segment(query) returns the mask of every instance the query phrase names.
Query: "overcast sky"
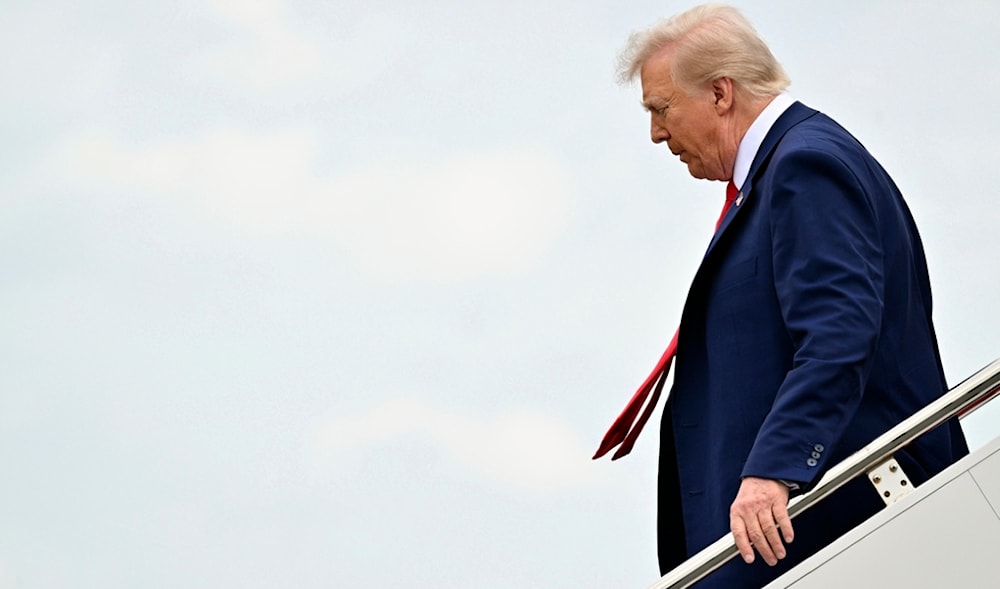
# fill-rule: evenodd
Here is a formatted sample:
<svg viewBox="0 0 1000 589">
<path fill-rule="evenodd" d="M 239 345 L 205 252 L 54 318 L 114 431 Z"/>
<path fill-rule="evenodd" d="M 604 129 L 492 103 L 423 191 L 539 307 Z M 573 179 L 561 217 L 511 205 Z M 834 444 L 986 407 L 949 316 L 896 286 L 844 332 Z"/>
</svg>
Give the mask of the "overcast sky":
<svg viewBox="0 0 1000 589">
<path fill-rule="evenodd" d="M 693 180 L 665 147 L 651 145 L 637 90 L 614 85 L 614 61 L 628 34 L 689 5 L 659 2 L 525 1 L 188 0 L 165 2 L 7 0 L 0 13 L 0 588 L 213 588 L 615 589 L 644 587 L 655 580 L 655 435 L 646 434 L 626 460 L 591 462 L 600 437 L 668 343 L 721 203 L 723 185 Z M 928 250 L 938 334 L 951 385 L 1000 356 L 997 191 L 991 187 L 999 158 L 999 3 L 847 0 L 822 2 L 738 1 L 791 74 L 793 95 L 846 125 L 889 169 L 910 203 Z M 977 448 L 1000 433 L 1000 407 L 993 406 L 965 421 L 971 443 Z"/>
</svg>

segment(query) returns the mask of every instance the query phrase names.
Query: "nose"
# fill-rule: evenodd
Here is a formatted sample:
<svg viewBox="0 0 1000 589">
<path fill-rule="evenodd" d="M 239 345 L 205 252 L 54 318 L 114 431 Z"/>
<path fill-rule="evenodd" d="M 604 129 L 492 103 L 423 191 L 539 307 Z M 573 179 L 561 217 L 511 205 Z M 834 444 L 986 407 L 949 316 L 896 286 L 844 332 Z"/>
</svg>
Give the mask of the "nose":
<svg viewBox="0 0 1000 589">
<path fill-rule="evenodd" d="M 670 134 L 664 126 L 658 122 L 655 114 L 651 115 L 650 130 L 651 141 L 656 144 L 666 141 L 670 138 Z"/>
</svg>

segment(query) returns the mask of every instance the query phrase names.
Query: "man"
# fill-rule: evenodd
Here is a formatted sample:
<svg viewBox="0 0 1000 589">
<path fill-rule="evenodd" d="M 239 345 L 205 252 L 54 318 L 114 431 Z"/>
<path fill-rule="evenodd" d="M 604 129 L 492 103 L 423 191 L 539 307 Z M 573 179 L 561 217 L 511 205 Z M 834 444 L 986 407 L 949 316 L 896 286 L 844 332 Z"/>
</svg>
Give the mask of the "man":
<svg viewBox="0 0 1000 589">
<path fill-rule="evenodd" d="M 622 57 L 622 81 L 640 80 L 653 143 L 664 144 L 696 178 L 731 182 L 734 193 L 690 288 L 676 341 L 677 367 L 661 425 L 658 532 L 660 570 L 665 573 L 731 530 L 742 555 L 703 581 L 698 587 L 760 587 L 876 512 L 882 502 L 866 480 L 856 480 L 792 523 L 785 509 L 790 495 L 808 490 L 826 470 L 941 395 L 946 387 L 931 317 L 931 293 L 922 245 L 909 211 L 893 181 L 862 145 L 831 119 L 789 98 L 784 70 L 746 19 L 731 6 L 699 6 L 633 36 Z M 951 422 L 923 436 L 895 457 L 917 485 L 969 451 L 957 422 Z M 622 440 L 610 433 L 598 455 Z"/>
</svg>

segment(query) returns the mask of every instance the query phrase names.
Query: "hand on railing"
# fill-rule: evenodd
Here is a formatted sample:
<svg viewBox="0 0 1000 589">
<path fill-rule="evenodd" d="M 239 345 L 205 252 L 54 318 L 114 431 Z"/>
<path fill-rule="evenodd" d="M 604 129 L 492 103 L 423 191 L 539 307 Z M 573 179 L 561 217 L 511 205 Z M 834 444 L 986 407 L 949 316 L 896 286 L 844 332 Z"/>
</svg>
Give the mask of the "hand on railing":
<svg viewBox="0 0 1000 589">
<path fill-rule="evenodd" d="M 769 566 L 773 566 L 787 555 L 784 544 L 793 540 L 793 528 L 787 510 L 789 491 L 788 486 L 778 481 L 754 477 L 745 477 L 742 482 L 739 491 L 731 509 L 730 524 L 736 547 L 746 563 L 751 564 L 755 559 L 755 549 Z"/>
</svg>

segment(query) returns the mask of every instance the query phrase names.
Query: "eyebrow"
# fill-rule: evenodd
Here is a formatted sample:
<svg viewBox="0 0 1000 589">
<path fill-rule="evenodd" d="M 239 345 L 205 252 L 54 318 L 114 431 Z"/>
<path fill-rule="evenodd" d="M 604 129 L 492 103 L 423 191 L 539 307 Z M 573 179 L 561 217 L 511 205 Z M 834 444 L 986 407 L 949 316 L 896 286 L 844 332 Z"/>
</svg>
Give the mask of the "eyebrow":
<svg viewBox="0 0 1000 589">
<path fill-rule="evenodd" d="M 640 101 L 640 105 L 645 111 L 650 112 L 654 110 L 658 110 L 660 103 L 666 103 L 667 101 L 657 98 L 651 98 L 651 99 Z"/>
</svg>

